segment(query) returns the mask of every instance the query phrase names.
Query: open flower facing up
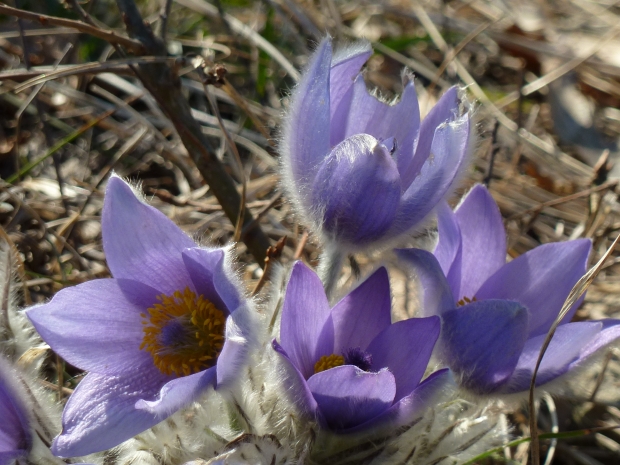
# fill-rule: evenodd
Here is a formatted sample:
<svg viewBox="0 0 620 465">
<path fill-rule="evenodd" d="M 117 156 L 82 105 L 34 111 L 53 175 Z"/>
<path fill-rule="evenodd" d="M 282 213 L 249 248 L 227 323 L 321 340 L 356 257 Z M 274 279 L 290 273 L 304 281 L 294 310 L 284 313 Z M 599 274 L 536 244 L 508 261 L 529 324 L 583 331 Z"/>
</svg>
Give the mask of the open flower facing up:
<svg viewBox="0 0 620 465">
<path fill-rule="evenodd" d="M 478 394 L 519 392 L 528 390 L 537 359 L 546 335 L 559 313 L 571 289 L 585 272 L 592 243 L 586 239 L 541 245 L 506 264 L 506 236 L 499 209 L 485 187 L 477 184 L 453 213 L 445 203 L 438 211 L 439 241 L 433 254 L 422 250 L 410 249 L 397 251 L 401 258 L 414 267 L 424 289 L 424 315 L 439 315 L 443 319 L 439 349 L 441 358 L 457 375 L 462 386 Z M 620 336 L 619 322 L 614 320 L 569 323 L 579 305 L 575 305 L 562 321 L 548 347 L 537 375 L 537 385 L 543 385 L 574 368 L 601 348 Z"/>
<path fill-rule="evenodd" d="M 58 292 L 49 303 L 32 308 L 26 312 L 42 338 L 61 356 L 70 363 L 89 372 L 69 399 L 64 411 L 62 432 L 54 441 L 52 451 L 59 456 L 79 456 L 110 448 L 153 426 L 193 400 L 207 387 L 224 385 L 231 382 L 244 359 L 246 347 L 242 321 L 247 315 L 224 249 L 200 248 L 170 220 L 156 209 L 141 202 L 127 183 L 114 176 L 108 183 L 102 215 L 103 246 L 113 278 L 90 281 Z"/>
<path fill-rule="evenodd" d="M 284 184 L 300 216 L 312 223 L 322 239 L 352 251 L 399 236 L 417 226 L 447 193 L 463 166 L 469 147 L 470 129 L 469 114 L 459 115 L 457 88 L 448 90 L 421 123 L 417 97 L 412 80 L 406 75 L 406 84 L 400 101 L 393 105 L 382 102 L 368 92 L 360 69 L 372 53 L 368 43 L 357 43 L 333 53 L 330 38 L 323 40 L 312 57 L 308 67 L 293 95 L 289 112 L 285 120 L 281 144 Z"/>
<path fill-rule="evenodd" d="M 295 384 L 301 387 L 304 406 L 307 412 L 318 418 L 322 425 L 334 430 L 356 430 L 385 421 L 398 423 L 401 418 L 409 418 L 425 408 L 427 396 L 444 378 L 445 371 L 437 372 L 420 384 L 439 333 L 440 323 L 437 317 L 406 320 L 391 324 L 389 280 L 385 268 L 381 268 L 330 309 L 323 287 L 317 275 L 299 261 L 294 265 L 283 303 L 279 343 L 274 341 L 273 346 L 291 366 L 290 374 L 297 378 Z"/>
<path fill-rule="evenodd" d="M 32 444 L 32 438 L 30 428 L 30 423 L 25 404 L 21 396 L 19 387 L 15 379 L 17 375 L 7 361 L 0 357 L 0 465 L 6 465 L 14 463 L 14 460 L 28 455 L 30 449 Z"/>
</svg>

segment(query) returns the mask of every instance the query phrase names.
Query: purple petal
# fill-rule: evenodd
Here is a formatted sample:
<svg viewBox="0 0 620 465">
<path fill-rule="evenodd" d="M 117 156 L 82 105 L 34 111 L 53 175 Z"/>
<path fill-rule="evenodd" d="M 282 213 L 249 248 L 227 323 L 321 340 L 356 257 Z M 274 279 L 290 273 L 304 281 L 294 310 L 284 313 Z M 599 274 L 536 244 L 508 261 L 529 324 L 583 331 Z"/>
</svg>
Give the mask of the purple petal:
<svg viewBox="0 0 620 465">
<path fill-rule="evenodd" d="M 346 118 L 335 117 L 336 112 L 345 116 L 348 114 L 353 93 L 352 90 L 354 79 L 359 73 L 361 68 L 371 55 L 372 50 L 369 43 L 361 41 L 346 47 L 336 50 L 332 59 L 330 75 L 330 101 L 331 109 L 330 113 L 331 127 L 331 145 L 336 145 L 345 138 L 346 122 Z"/>
<path fill-rule="evenodd" d="M 382 236 L 390 228 L 398 207 L 400 195 L 400 180 L 397 168 L 387 148 L 368 135 L 356 135 L 337 145 L 326 158 L 316 176 L 312 192 L 312 203 L 322 216 L 323 228 L 340 240 L 354 244 L 361 244 L 374 241 Z"/>
<path fill-rule="evenodd" d="M 151 427 L 165 419 L 167 415 L 156 415 L 135 408 L 136 402 L 142 399 L 151 399 L 157 396 L 160 389 L 170 378 L 163 375 L 155 369 L 144 368 L 122 376 L 112 376 L 90 373 L 83 379 L 70 397 L 63 412 L 63 426 L 61 434 L 55 439 L 51 450 L 53 454 L 62 457 L 71 457 L 82 456 L 111 448 Z"/>
<path fill-rule="evenodd" d="M 344 353 L 347 349 L 356 348 L 366 349 L 370 343 L 381 331 L 390 326 L 391 322 L 391 303 L 389 277 L 385 268 L 381 267 L 360 285 L 336 304 L 332 310 L 332 317 L 334 328 L 334 350 L 338 353 Z"/>
<path fill-rule="evenodd" d="M 451 378 L 449 369 L 443 369 L 433 373 L 422 382 L 413 392 L 394 403 L 389 409 L 370 420 L 346 431 L 348 433 L 355 433 L 363 431 L 372 430 L 375 435 L 377 430 L 387 428 L 392 431 L 400 426 L 411 425 L 420 419 L 428 410 L 429 406 L 433 404 L 437 394 L 441 393 Z"/>
<path fill-rule="evenodd" d="M 227 270 L 225 253 L 223 249 L 214 249 L 192 248 L 184 251 L 182 257 L 197 292 L 212 302 L 217 308 L 221 310 L 227 315 L 234 311 L 240 304 L 240 299 L 239 292 L 233 281 L 234 278 L 228 275 L 233 272 Z"/>
<path fill-rule="evenodd" d="M 243 365 L 246 359 L 248 347 L 246 342 L 227 338 L 217 361 L 217 388 L 226 387 L 230 385 L 241 376 Z"/>
<path fill-rule="evenodd" d="M 413 167 L 416 173 L 420 170 L 422 166 L 427 160 L 431 153 L 436 153 L 431 150 L 434 139 L 436 130 L 442 123 L 456 119 L 458 115 L 458 91 L 457 87 L 453 87 L 444 93 L 437 103 L 421 122 L 420 129 L 419 138 L 415 152 Z M 410 186 L 407 183 L 406 187 Z"/>
<path fill-rule="evenodd" d="M 393 375 L 386 368 L 376 373 L 365 372 L 354 366 L 344 365 L 318 373 L 309 378 L 307 383 L 329 427 L 336 430 L 351 428 L 375 417 L 388 409 L 393 404 L 396 387 Z"/>
<path fill-rule="evenodd" d="M 387 367 L 394 376 L 396 383 L 396 389 L 395 400 L 397 401 L 413 392 L 418 385 L 426 370 L 432 352 L 440 333 L 440 318 L 436 316 L 427 318 L 414 318 L 397 322 L 391 325 L 383 331 L 372 341 L 367 350 L 372 356 L 372 369 L 377 370 Z"/>
<path fill-rule="evenodd" d="M 321 42 L 311 58 L 307 69 L 294 93 L 283 131 L 282 152 L 288 155 L 283 158 L 285 176 L 290 176 L 289 182 L 302 193 L 308 188 L 321 161 L 330 152 L 330 97 L 329 93 L 330 85 L 330 70 L 332 50 L 330 37 Z"/>
<path fill-rule="evenodd" d="M 584 359 L 579 355 L 585 345 L 597 339 L 602 327 L 602 322 L 581 322 L 559 325 L 545 353 L 537 374 L 536 385 L 539 386 L 549 382 L 568 371 L 571 363 L 576 363 Z M 529 339 L 526 343 L 510 381 L 503 387 L 501 391 L 511 393 L 529 390 L 533 372 L 543 344 L 546 334 Z"/>
<path fill-rule="evenodd" d="M 422 308 L 422 316 L 442 315 L 446 311 L 451 310 L 455 308 L 455 303 L 452 292 L 439 263 L 434 255 L 429 252 L 419 249 L 396 249 L 397 256 L 412 268 L 418 279 L 423 290 L 423 296 L 424 302 Z"/>
<path fill-rule="evenodd" d="M 120 374 L 134 370 L 139 366 L 153 362 L 150 353 L 139 349 L 144 336 L 142 315 L 156 300 L 157 291 L 137 281 L 109 279 L 99 279 L 61 290 L 49 303 L 28 309 L 26 313 L 42 338 L 62 357 L 70 363 L 84 370 L 110 374 Z"/>
<path fill-rule="evenodd" d="M 446 277 L 448 277 L 453 266 L 460 272 L 461 248 L 461 235 L 459 226 L 454 213 L 446 202 L 441 201 L 436 207 L 437 221 L 437 225 L 439 238 L 437 244 L 433 253 L 437 259 Z M 452 289 L 458 291 L 458 284 L 460 284 L 460 275 L 459 275 L 456 288 L 451 286 Z"/>
<path fill-rule="evenodd" d="M 368 134 L 379 140 L 383 140 L 392 137 L 396 139 L 397 148 L 393 155 L 397 161 L 397 165 L 404 187 L 408 186 L 417 173 L 412 170 L 412 164 L 414 145 L 417 140 L 420 123 L 419 109 L 417 96 L 413 82 L 409 81 L 406 85 L 399 102 L 393 105 L 382 102 L 369 93 L 362 75 L 358 75 L 351 90 L 351 99 L 350 106 L 345 109 L 343 104 L 332 116 L 332 125 L 340 126 L 346 124 L 344 132 L 332 132 L 331 144 L 335 145 L 345 139 L 358 134 Z"/>
<path fill-rule="evenodd" d="M 314 372 L 314 365 L 321 356 L 333 353 L 333 333 L 324 335 L 324 339 L 320 340 L 327 322 L 331 324 L 330 313 L 330 307 L 322 284 L 317 275 L 301 262 L 297 262 L 294 266 L 287 287 L 283 303 L 280 334 L 280 343 L 292 362 L 305 378 L 309 378 Z"/>
<path fill-rule="evenodd" d="M 157 398 L 149 401 L 144 399 L 137 400 L 135 404 L 135 408 L 149 413 L 158 418 L 166 418 L 180 409 L 188 405 L 197 398 L 209 387 L 215 386 L 217 373 L 215 366 L 206 370 L 187 376 L 177 378 L 170 381 L 162 386 Z"/>
<path fill-rule="evenodd" d="M 21 396 L 23 389 L 17 382 L 18 375 L 8 362 L 0 356 L 0 463 L 5 464 L 9 464 L 16 458 L 27 455 L 32 445 L 32 439 L 30 429 L 30 424 L 25 403 Z"/>
<path fill-rule="evenodd" d="M 444 361 L 460 379 L 461 385 L 479 394 L 485 394 L 496 390 L 511 377 L 527 339 L 528 314 L 526 309 L 515 302 L 500 300 L 486 300 L 472 303 L 444 313 L 442 319 L 441 348 Z"/>
<path fill-rule="evenodd" d="M 486 281 L 475 295 L 479 299 L 505 299 L 517 301 L 528 309 L 529 317 L 529 337 L 546 333 L 557 316 L 564 302 L 572 288 L 585 272 L 592 243 L 588 238 L 560 243 L 554 243 L 542 245 L 518 257 L 504 266 Z M 569 322 L 576 310 L 576 305 L 567 315 L 563 321 Z"/>
<path fill-rule="evenodd" d="M 184 266 L 181 253 L 187 248 L 195 247 L 195 243 L 161 212 L 156 209 L 141 202 L 135 195 L 130 186 L 118 177 L 112 177 L 108 182 L 102 215 L 102 225 L 103 245 L 108 265 L 114 277 L 118 279 L 128 279 L 140 281 L 168 295 L 185 288 L 190 282 L 189 276 Z"/>
<path fill-rule="evenodd" d="M 597 320 L 597 322 L 602 324 L 602 328 L 599 334 L 584 346 L 580 352 L 577 360 L 571 363 L 569 369 L 586 359 L 595 354 L 596 352 L 614 342 L 620 337 L 620 320 L 614 319 Z M 572 326 L 575 323 L 571 323 Z"/>
<path fill-rule="evenodd" d="M 389 233 L 394 236 L 409 230 L 423 220 L 452 187 L 453 182 L 461 170 L 469 150 L 470 124 L 469 115 L 465 115 L 452 123 L 441 126 L 436 130 L 431 149 L 432 156 L 427 159 L 418 175 L 408 188 L 401 200 L 401 204 L 392 228 Z"/>
<path fill-rule="evenodd" d="M 276 340 L 272 340 L 272 348 L 280 355 L 288 368 L 288 378 L 283 379 L 284 391 L 296 394 L 296 405 L 302 409 L 308 416 L 315 417 L 319 415 L 318 406 L 309 388 L 303 375 L 291 360 L 285 350 L 278 344 Z"/>
<path fill-rule="evenodd" d="M 461 280 L 459 291 L 454 293 L 457 300 L 465 297 L 472 298 L 487 279 L 506 264 L 506 235 L 501 214 L 497 205 L 492 197 L 485 187 L 477 184 L 466 196 L 461 204 L 455 212 L 455 216 L 459 226 L 461 238 L 462 255 L 461 259 L 462 267 L 460 272 Z M 441 241 L 442 231 L 439 231 Z"/>
</svg>

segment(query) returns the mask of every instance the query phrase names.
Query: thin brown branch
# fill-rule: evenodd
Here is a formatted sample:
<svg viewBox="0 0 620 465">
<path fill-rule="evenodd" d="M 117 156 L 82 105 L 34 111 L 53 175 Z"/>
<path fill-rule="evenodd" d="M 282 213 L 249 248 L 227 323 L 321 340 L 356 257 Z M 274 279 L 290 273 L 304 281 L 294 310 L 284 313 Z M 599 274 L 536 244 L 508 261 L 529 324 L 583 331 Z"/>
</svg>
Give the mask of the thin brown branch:
<svg viewBox="0 0 620 465">
<path fill-rule="evenodd" d="M 267 255 L 265 259 L 265 267 L 263 271 L 263 274 L 251 294 L 253 296 L 257 295 L 266 283 L 270 279 L 275 262 L 279 260 L 281 256 L 287 240 L 287 236 L 283 236 L 275 245 L 269 247 L 267 251 Z"/>
<path fill-rule="evenodd" d="M 93 62 L 77 65 L 67 65 L 55 71 L 45 72 L 41 71 L 37 72 L 35 77 L 11 89 L 12 92 L 18 93 L 32 86 L 51 80 L 79 74 L 90 74 L 114 71 L 124 69 L 128 66 L 145 63 L 156 63 L 175 62 L 178 58 L 156 56 L 152 57 L 134 57 L 116 60 L 111 60 L 103 63 L 97 62 Z M 4 73 L 0 73 L 0 80 L 13 77 L 16 73 L 11 73 L 11 70 Z M 20 76 L 27 75 L 23 72 Z"/>
<path fill-rule="evenodd" d="M 569 195 L 545 202 L 520 212 L 515 213 L 505 219 L 508 221 L 516 219 L 528 214 L 537 214 L 545 208 L 568 202 L 583 197 L 585 197 L 593 193 L 608 189 L 612 189 L 616 187 L 620 181 L 616 180 L 612 180 L 600 185 Z"/>
<path fill-rule="evenodd" d="M 174 68 L 164 63 L 141 64 L 136 67 L 136 73 L 145 87 L 154 97 L 170 119 L 197 168 L 222 207 L 229 220 L 235 225 L 239 217 L 241 198 L 234 181 L 216 156 L 209 140 L 202 132 L 202 128 L 192 115 L 192 110 L 182 92 L 179 78 Z M 143 43 L 147 53 L 159 56 L 166 56 L 166 49 L 164 42 L 155 36 L 149 25 L 145 23 L 133 0 L 116 0 L 129 34 Z M 260 228 L 258 224 L 249 230 L 241 238 L 260 266 L 264 266 L 267 249 L 270 245 L 270 240 Z M 252 214 L 246 213 L 242 223 L 243 227 L 253 221 Z"/>
<path fill-rule="evenodd" d="M 113 31 L 102 29 L 80 21 L 56 17 L 27 11 L 11 7 L 0 2 L 0 14 L 16 17 L 33 21 L 39 22 L 43 25 L 50 25 L 73 28 L 80 32 L 89 34 L 111 43 L 121 45 L 135 53 L 143 54 L 145 49 L 141 42 L 118 34 Z"/>
</svg>

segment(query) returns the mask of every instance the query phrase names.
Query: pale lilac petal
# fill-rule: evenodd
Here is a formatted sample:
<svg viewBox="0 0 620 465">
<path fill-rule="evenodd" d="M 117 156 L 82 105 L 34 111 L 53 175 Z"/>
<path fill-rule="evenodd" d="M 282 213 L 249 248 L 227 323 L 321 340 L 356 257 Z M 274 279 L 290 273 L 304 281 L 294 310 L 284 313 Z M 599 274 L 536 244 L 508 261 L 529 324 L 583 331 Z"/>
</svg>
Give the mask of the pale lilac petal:
<svg viewBox="0 0 620 465">
<path fill-rule="evenodd" d="M 472 303 L 444 313 L 442 317 L 441 342 L 442 358 L 457 376 L 461 385 L 479 394 L 484 394 L 495 391 L 511 377 L 527 339 L 528 312 L 519 303 L 501 300 L 486 300 Z"/>
<path fill-rule="evenodd" d="M 202 394 L 208 387 L 215 387 L 217 374 L 215 366 L 206 370 L 187 376 L 177 378 L 170 381 L 162 386 L 157 398 L 153 400 L 149 400 L 141 399 L 136 401 L 135 408 L 149 413 L 158 418 L 165 418 L 182 408 L 188 405 Z"/>
<path fill-rule="evenodd" d="M 334 350 L 338 353 L 342 353 L 351 348 L 360 348 L 364 351 L 373 339 L 382 331 L 391 325 L 391 303 L 389 277 L 385 268 L 381 267 L 366 280 L 334 306 L 332 310 L 332 317 L 334 328 Z"/>
<path fill-rule="evenodd" d="M 540 386 L 549 382 L 568 371 L 571 363 L 577 363 L 581 360 L 580 353 L 584 347 L 598 336 L 602 327 L 602 323 L 595 321 L 564 324 L 558 327 L 545 353 L 537 374 L 536 385 Z M 543 344 L 546 338 L 546 334 L 527 340 L 510 381 L 502 388 L 502 392 L 517 392 L 529 390 L 533 372 Z"/>
<path fill-rule="evenodd" d="M 18 375 L 7 361 L 0 357 L 0 463 L 5 464 L 10 464 L 13 459 L 27 455 L 32 445 L 32 438 L 30 428 L 30 423 L 27 412 L 25 402 L 21 397 L 23 389 L 18 384 Z"/>
<path fill-rule="evenodd" d="M 369 43 L 364 41 L 359 41 L 353 44 L 335 51 L 331 64 L 330 79 L 330 103 L 331 135 L 330 137 L 331 145 L 335 145 L 344 140 L 346 128 L 346 115 L 348 114 L 353 93 L 352 89 L 355 77 L 359 74 L 360 70 L 364 64 L 372 54 L 372 50 Z M 345 117 L 336 117 L 337 112 Z"/>
<path fill-rule="evenodd" d="M 497 205 L 487 189 L 482 185 L 476 185 L 468 194 L 455 212 L 456 219 L 458 223 L 461 237 L 462 257 L 461 280 L 459 291 L 454 293 L 457 300 L 465 297 L 472 298 L 484 282 L 498 270 L 506 264 L 506 235 L 501 214 Z M 440 242 L 442 232 L 440 229 Z"/>
<path fill-rule="evenodd" d="M 144 336 L 142 321 L 147 308 L 156 303 L 157 291 L 138 281 L 109 279 L 98 279 L 59 291 L 48 304 L 41 305 L 28 309 L 26 313 L 42 338 L 62 357 L 70 363 L 84 370 L 110 374 L 120 374 L 135 370 L 139 366 L 153 361 L 150 353 L 139 349 Z"/>
<path fill-rule="evenodd" d="M 443 201 L 438 204 L 436 209 L 439 240 L 433 253 L 437 259 L 446 277 L 454 296 L 458 295 L 460 289 L 462 261 L 461 232 L 456 217 L 447 202 Z"/>
<path fill-rule="evenodd" d="M 156 415 L 135 408 L 136 402 L 142 399 L 152 399 L 157 396 L 161 387 L 172 378 L 164 376 L 155 369 L 145 367 L 122 376 L 113 376 L 90 373 L 83 379 L 70 397 L 63 412 L 63 426 L 61 434 L 55 439 L 51 449 L 53 454 L 62 457 L 71 457 L 82 456 L 111 448 L 164 420 L 168 415 Z"/>
<path fill-rule="evenodd" d="M 107 262 L 113 276 L 118 279 L 130 279 L 142 282 L 169 296 L 175 291 L 184 289 L 191 281 L 183 263 L 181 253 L 185 248 L 195 247 L 195 243 L 168 218 L 158 210 L 141 202 L 135 195 L 130 186 L 118 177 L 112 177 L 108 182 L 102 214 L 102 228 L 103 244 Z"/>
<path fill-rule="evenodd" d="M 432 253 L 419 249 L 396 249 L 397 256 L 416 274 L 423 291 L 423 305 L 421 311 L 421 316 L 430 316 L 437 315 L 441 316 L 445 312 L 454 309 L 456 305 L 448 282 L 445 277 L 440 265 L 436 258 Z"/>
<path fill-rule="evenodd" d="M 242 368 L 247 356 L 248 346 L 246 342 L 232 339 L 227 339 L 218 358 L 217 365 L 217 388 L 230 386 L 234 381 L 239 379 Z"/>
<path fill-rule="evenodd" d="M 411 425 L 425 415 L 436 397 L 451 380 L 451 373 L 447 368 L 434 372 L 425 379 L 413 392 L 397 401 L 387 410 L 370 420 L 356 427 L 347 430 L 346 433 L 355 433 L 368 430 L 376 431 L 383 428 L 388 428 L 392 431 L 400 426 Z"/>
<path fill-rule="evenodd" d="M 182 257 L 197 292 L 209 300 L 219 309 L 227 315 L 236 309 L 240 304 L 240 296 L 237 288 L 227 273 L 225 265 L 225 252 L 221 249 L 214 249 L 192 248 L 184 251 Z"/>
<path fill-rule="evenodd" d="M 294 94 L 283 131 L 282 150 L 290 155 L 283 158 L 285 174 L 300 192 L 304 192 L 310 184 L 321 161 L 330 151 L 330 70 L 332 50 L 331 39 L 327 38 L 321 42 L 311 58 L 310 62 Z"/>
<path fill-rule="evenodd" d="M 458 88 L 455 86 L 446 91 L 435 105 L 422 121 L 420 127 L 420 136 L 415 150 L 414 165 L 416 166 L 415 171 L 418 172 L 423 164 L 426 162 L 430 154 L 434 153 L 431 149 L 436 130 L 442 123 L 456 119 L 459 115 L 458 102 Z"/>
<path fill-rule="evenodd" d="M 330 234 L 342 241 L 357 245 L 370 242 L 380 238 L 389 228 L 393 221 L 398 207 L 400 195 L 400 180 L 397 168 L 387 148 L 368 135 L 356 135 L 337 145 L 326 158 L 316 176 L 312 190 L 312 203 L 322 216 L 323 228 Z"/>
<path fill-rule="evenodd" d="M 344 365 L 318 373 L 309 378 L 307 383 L 329 427 L 337 430 L 350 428 L 365 422 L 387 410 L 393 404 L 396 387 L 393 375 L 386 368 L 376 373 L 365 372 L 354 366 Z"/>
<path fill-rule="evenodd" d="M 620 337 L 620 320 L 614 319 L 597 320 L 602 326 L 600 333 L 584 346 L 580 352 L 577 360 L 571 363 L 569 369 L 587 359 L 603 348 L 617 341 Z"/>
<path fill-rule="evenodd" d="M 423 220 L 450 189 L 466 158 L 469 148 L 470 126 L 469 115 L 465 115 L 453 122 L 439 127 L 435 132 L 431 150 L 432 156 L 427 159 L 420 172 L 404 194 L 393 226 L 388 234 L 394 236 L 405 232 Z"/>
<path fill-rule="evenodd" d="M 330 307 L 322 284 L 317 275 L 301 262 L 297 262 L 294 266 L 287 287 L 283 303 L 280 334 L 280 343 L 293 363 L 306 379 L 314 373 L 314 365 L 320 356 L 331 354 L 333 350 L 333 325 L 331 335 L 324 334 L 324 344 L 319 341 L 328 321 L 331 325 L 330 312 Z M 330 336 L 332 347 L 329 346 Z"/>
<path fill-rule="evenodd" d="M 336 144 L 342 140 L 357 134 L 368 134 L 379 140 L 383 140 L 391 137 L 395 138 L 397 146 L 394 156 L 403 183 L 403 187 L 407 187 L 421 166 L 415 171 L 412 163 L 414 146 L 417 140 L 420 123 L 420 119 L 417 95 L 412 81 L 407 82 L 400 100 L 395 105 L 390 105 L 379 100 L 369 93 L 362 75 L 358 75 L 351 90 L 351 101 L 350 106 L 345 113 L 339 110 L 334 114 L 332 124 L 337 123 L 341 126 L 342 121 L 346 121 L 346 128 L 344 134 L 332 138 L 332 144 Z"/>
<path fill-rule="evenodd" d="M 528 309 L 529 317 L 529 337 L 546 333 L 557 316 L 567 296 L 572 288 L 585 272 L 592 243 L 588 238 L 566 242 L 545 244 L 527 252 L 508 263 L 487 280 L 476 294 L 477 300 L 490 299 L 505 299 L 517 301 Z M 569 322 L 576 310 L 576 305 L 567 315 L 563 321 Z"/>
<path fill-rule="evenodd" d="M 280 355 L 288 368 L 288 378 L 283 379 L 283 383 L 290 389 L 285 389 L 285 392 L 290 392 L 296 394 L 296 405 L 309 416 L 314 417 L 319 416 L 318 406 L 302 374 L 297 367 L 291 360 L 285 350 L 278 344 L 276 340 L 272 340 L 272 348 Z"/>
<path fill-rule="evenodd" d="M 435 316 L 427 318 L 413 318 L 397 322 L 391 325 L 379 334 L 370 344 L 367 350 L 372 356 L 372 369 L 377 370 L 387 367 L 394 376 L 396 383 L 396 389 L 395 400 L 397 401 L 410 394 L 417 387 L 425 372 L 434 347 L 440 333 L 440 317 Z"/>
</svg>

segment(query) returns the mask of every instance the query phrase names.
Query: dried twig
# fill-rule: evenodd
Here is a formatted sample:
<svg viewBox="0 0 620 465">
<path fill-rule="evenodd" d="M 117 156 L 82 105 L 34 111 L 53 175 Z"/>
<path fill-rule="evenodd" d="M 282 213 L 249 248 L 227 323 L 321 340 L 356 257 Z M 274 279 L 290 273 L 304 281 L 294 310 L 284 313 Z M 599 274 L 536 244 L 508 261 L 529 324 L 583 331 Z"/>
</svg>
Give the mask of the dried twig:
<svg viewBox="0 0 620 465">
<path fill-rule="evenodd" d="M 267 255 L 265 259 L 265 267 L 262 275 L 251 294 L 253 296 L 257 295 L 264 286 L 269 279 L 271 275 L 274 262 L 280 258 L 282 254 L 284 248 L 286 244 L 287 237 L 283 236 L 275 245 L 269 247 L 267 251 Z"/>
<path fill-rule="evenodd" d="M 11 7 L 5 4 L 0 4 L 0 14 L 2 14 L 39 22 L 44 25 L 52 25 L 72 28 L 80 32 L 89 34 L 102 39 L 108 42 L 123 46 L 135 53 L 144 53 L 144 47 L 140 42 L 121 35 L 113 31 L 107 30 L 79 21 L 51 16 L 27 11 Z"/>
<path fill-rule="evenodd" d="M 201 174 L 222 206 L 228 218 L 235 223 L 239 217 L 241 198 L 232 179 L 215 155 L 210 142 L 203 134 L 200 126 L 193 117 L 191 109 L 181 90 L 180 82 L 173 69 L 162 63 L 142 64 L 137 67 L 137 73 L 143 84 L 158 102 L 171 121 Z M 133 0 L 117 0 L 117 4 L 124 18 L 129 34 L 142 42 L 148 53 L 157 56 L 166 56 L 166 46 L 144 22 Z M 257 225 L 241 238 L 257 261 L 262 267 L 270 240 Z M 243 226 L 253 220 L 250 214 L 245 214 Z"/>
</svg>

